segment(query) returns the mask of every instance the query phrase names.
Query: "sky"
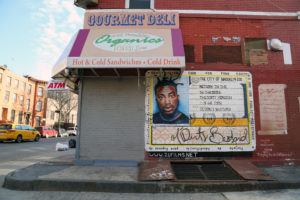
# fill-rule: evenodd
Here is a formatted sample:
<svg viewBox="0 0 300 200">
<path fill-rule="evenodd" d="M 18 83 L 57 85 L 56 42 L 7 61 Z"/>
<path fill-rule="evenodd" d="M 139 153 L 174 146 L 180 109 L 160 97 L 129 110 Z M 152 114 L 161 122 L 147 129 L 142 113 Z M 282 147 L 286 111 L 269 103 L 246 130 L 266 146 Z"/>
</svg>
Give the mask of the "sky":
<svg viewBox="0 0 300 200">
<path fill-rule="evenodd" d="M 74 0 L 20 0 L 16 1 L 8 0 L 0 0 L 0 65 L 7 65 L 9 70 L 20 75 L 28 75 L 41 80 L 50 80 L 51 76 L 51 70 L 66 46 L 76 32 L 83 27 L 83 17 L 85 10 L 81 8 L 77 7 L 73 4 Z"/>
</svg>

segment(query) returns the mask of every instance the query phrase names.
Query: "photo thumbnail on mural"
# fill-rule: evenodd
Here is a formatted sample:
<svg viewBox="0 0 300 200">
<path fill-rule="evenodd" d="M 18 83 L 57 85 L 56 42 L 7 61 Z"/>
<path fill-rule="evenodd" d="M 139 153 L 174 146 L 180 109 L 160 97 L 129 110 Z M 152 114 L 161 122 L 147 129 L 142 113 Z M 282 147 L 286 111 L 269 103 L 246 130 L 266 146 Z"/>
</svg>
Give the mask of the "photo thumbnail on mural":
<svg viewBox="0 0 300 200">
<path fill-rule="evenodd" d="M 254 151 L 256 147 L 252 83 L 252 78 L 251 73 L 247 72 L 204 71 L 186 71 L 181 75 L 175 71 L 148 71 L 146 75 L 146 99 L 145 106 L 146 110 L 145 123 L 145 145 L 146 151 L 153 152 L 157 151 L 184 152 L 208 152 L 243 151 Z"/>
</svg>

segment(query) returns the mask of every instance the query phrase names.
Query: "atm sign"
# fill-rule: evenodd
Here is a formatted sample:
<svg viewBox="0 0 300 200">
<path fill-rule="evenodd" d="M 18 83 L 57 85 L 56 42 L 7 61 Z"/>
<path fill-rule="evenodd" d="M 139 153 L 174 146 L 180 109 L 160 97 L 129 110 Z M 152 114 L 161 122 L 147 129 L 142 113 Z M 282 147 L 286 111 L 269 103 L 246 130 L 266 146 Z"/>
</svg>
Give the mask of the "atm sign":
<svg viewBox="0 0 300 200">
<path fill-rule="evenodd" d="M 65 82 L 57 81 L 50 81 L 48 85 L 47 86 L 47 90 L 65 90 L 66 88 L 66 84 Z"/>
</svg>

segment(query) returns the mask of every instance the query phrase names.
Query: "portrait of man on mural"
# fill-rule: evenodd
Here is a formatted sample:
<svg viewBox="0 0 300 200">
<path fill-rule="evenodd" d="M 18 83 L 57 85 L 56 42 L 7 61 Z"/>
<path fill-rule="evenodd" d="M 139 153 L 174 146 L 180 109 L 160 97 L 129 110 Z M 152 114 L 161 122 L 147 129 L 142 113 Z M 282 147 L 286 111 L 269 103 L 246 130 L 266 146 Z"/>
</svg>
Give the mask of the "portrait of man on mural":
<svg viewBox="0 0 300 200">
<path fill-rule="evenodd" d="M 171 79 L 163 78 L 161 81 L 158 77 L 157 79 L 157 83 L 155 85 L 154 89 L 155 97 L 157 108 L 157 112 L 153 114 L 153 124 L 189 124 L 189 118 L 182 112 L 181 112 L 179 108 L 180 98 L 179 93 L 178 95 L 177 85 L 183 85 L 183 83 L 175 83 L 175 81 Z"/>
</svg>

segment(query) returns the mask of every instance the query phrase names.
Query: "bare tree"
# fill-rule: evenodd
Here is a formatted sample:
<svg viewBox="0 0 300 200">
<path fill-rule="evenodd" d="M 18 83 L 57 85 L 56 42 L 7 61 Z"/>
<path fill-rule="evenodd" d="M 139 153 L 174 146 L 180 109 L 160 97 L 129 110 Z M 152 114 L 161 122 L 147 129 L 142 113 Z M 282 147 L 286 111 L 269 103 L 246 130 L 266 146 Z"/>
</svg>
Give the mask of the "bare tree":
<svg viewBox="0 0 300 200">
<path fill-rule="evenodd" d="M 48 96 L 48 104 L 54 106 L 55 108 L 55 113 L 56 111 L 59 115 L 58 122 L 60 128 L 60 122 L 64 122 L 68 123 L 69 122 L 69 118 L 70 112 L 71 112 L 78 107 L 78 96 L 79 95 L 75 94 L 69 90 L 64 90 L 60 91 L 48 91 L 47 98 Z"/>
</svg>

